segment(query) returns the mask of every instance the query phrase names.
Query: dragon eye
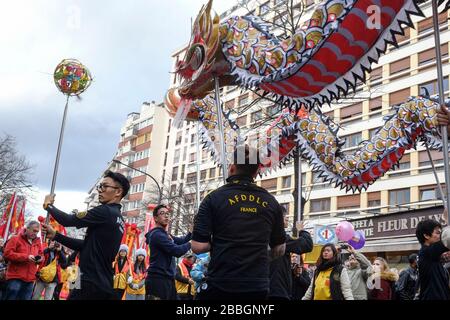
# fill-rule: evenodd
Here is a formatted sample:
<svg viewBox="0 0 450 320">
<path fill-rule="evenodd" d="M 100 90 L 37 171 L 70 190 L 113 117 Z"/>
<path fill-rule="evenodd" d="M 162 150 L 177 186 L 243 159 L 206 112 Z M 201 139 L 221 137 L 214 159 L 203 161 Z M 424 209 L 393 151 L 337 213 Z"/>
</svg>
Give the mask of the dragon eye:
<svg viewBox="0 0 450 320">
<path fill-rule="evenodd" d="M 204 50 L 201 46 L 197 46 L 194 50 L 190 63 L 192 69 L 195 70 L 199 69 L 203 62 L 204 56 Z"/>
</svg>

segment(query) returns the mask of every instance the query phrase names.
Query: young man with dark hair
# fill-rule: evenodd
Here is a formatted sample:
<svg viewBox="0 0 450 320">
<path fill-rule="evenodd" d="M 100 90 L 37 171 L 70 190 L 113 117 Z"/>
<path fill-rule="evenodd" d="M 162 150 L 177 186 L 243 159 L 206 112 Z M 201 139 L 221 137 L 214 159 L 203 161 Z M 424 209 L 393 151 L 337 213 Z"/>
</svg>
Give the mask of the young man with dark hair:
<svg viewBox="0 0 450 320">
<path fill-rule="evenodd" d="M 198 299 L 218 300 L 238 299 L 242 300 L 257 299 L 266 299 L 269 289 L 269 267 L 270 259 L 267 247 L 271 246 L 271 254 L 273 258 L 280 257 L 284 254 L 286 235 L 284 229 L 282 208 L 273 196 L 264 189 L 257 186 L 254 182 L 259 166 L 258 156 L 254 150 L 247 147 L 242 152 L 236 151 L 234 155 L 234 163 L 229 166 L 227 184 L 208 194 L 201 204 L 195 220 L 192 245 L 194 253 L 203 253 L 211 250 L 211 258 L 208 269 L 208 275 L 205 283 L 201 285 Z"/>
<path fill-rule="evenodd" d="M 448 274 L 441 263 L 440 258 L 443 253 L 450 250 L 450 227 L 442 228 L 441 224 L 437 221 L 428 219 L 429 220 L 420 221 L 416 229 L 416 237 L 422 246 L 419 252 L 418 260 L 419 276 L 419 300 L 450 300 L 449 278 Z M 443 215 L 446 216 L 446 209 Z"/>
<path fill-rule="evenodd" d="M 146 285 L 146 294 L 149 300 L 177 300 L 177 294 L 175 286 L 175 271 L 176 267 L 174 257 L 182 257 L 191 247 L 191 231 L 185 237 L 175 237 L 168 234 L 166 230 L 170 221 L 170 211 L 167 205 L 159 205 L 153 210 L 153 215 L 155 223 L 155 227 L 145 235 L 146 241 L 150 248 L 150 265 L 147 272 Z"/>
<path fill-rule="evenodd" d="M 418 282 L 418 267 L 417 263 L 418 255 L 416 254 L 411 254 L 408 258 L 409 263 L 409 267 L 405 270 L 400 273 L 399 278 L 396 285 L 397 296 L 398 296 L 400 300 L 414 300 L 416 293 Z"/>
<path fill-rule="evenodd" d="M 124 222 L 121 212 L 120 200 L 127 194 L 130 187 L 128 180 L 122 174 L 107 171 L 97 188 L 101 205 L 84 212 L 71 215 L 64 213 L 53 206 L 55 195 L 46 195 L 43 207 L 60 224 L 65 227 L 87 228 L 86 236 L 84 240 L 70 238 L 57 232 L 48 225 L 43 225 L 42 230 L 46 232 L 47 238 L 52 239 L 71 249 L 79 252 L 79 265 L 81 277 L 80 286 L 72 291 L 69 300 L 91 300 L 95 299 L 104 300 L 113 299 L 113 273 L 112 264 L 119 249 L 124 230 Z"/>
</svg>

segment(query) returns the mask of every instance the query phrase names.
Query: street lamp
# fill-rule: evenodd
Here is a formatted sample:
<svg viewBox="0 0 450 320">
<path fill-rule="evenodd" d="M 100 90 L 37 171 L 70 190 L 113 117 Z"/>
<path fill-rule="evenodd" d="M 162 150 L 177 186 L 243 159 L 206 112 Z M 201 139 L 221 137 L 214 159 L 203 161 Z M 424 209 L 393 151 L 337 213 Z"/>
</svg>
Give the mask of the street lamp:
<svg viewBox="0 0 450 320">
<path fill-rule="evenodd" d="M 139 172 L 149 177 L 154 181 L 157 186 L 159 193 L 158 205 L 159 203 L 160 205 L 162 198 L 162 191 L 160 186 L 156 179 L 149 174 L 145 172 L 128 165 L 118 160 L 114 159 L 112 161 L 116 163 L 121 164 L 131 169 Z"/>
</svg>

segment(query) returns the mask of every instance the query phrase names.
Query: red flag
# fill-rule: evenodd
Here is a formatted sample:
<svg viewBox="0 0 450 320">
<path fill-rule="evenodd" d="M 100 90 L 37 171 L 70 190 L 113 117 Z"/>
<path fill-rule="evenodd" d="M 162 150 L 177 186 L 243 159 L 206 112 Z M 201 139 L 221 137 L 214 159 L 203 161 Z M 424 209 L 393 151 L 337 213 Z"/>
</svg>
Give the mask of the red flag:
<svg viewBox="0 0 450 320">
<path fill-rule="evenodd" d="M 12 208 L 16 201 L 16 195 L 17 194 L 13 193 L 5 210 L 0 221 L 0 236 L 3 238 L 5 238 L 6 234 L 6 228 L 9 217 L 10 211 L 11 213 L 11 208 Z M 5 241 L 7 240 L 6 238 Z"/>
<path fill-rule="evenodd" d="M 19 230 L 23 228 L 25 224 L 25 220 L 24 218 L 25 212 L 26 200 L 24 200 L 22 206 L 20 214 L 18 220 L 18 222 L 16 230 Z"/>
<path fill-rule="evenodd" d="M 138 239 L 137 241 L 139 231 L 136 224 L 131 224 L 125 223 L 126 228 L 125 229 L 124 235 L 122 239 L 122 243 L 126 244 L 129 248 L 128 253 L 128 258 L 131 258 L 134 250 L 133 250 L 135 245 L 138 244 Z M 138 248 L 140 247 L 135 247 Z"/>
<path fill-rule="evenodd" d="M 18 205 L 19 201 L 16 200 L 14 204 L 13 209 L 11 215 L 11 219 L 9 227 L 9 234 L 13 234 L 16 233 L 16 228 L 19 216 L 20 213 L 18 209 Z"/>
</svg>

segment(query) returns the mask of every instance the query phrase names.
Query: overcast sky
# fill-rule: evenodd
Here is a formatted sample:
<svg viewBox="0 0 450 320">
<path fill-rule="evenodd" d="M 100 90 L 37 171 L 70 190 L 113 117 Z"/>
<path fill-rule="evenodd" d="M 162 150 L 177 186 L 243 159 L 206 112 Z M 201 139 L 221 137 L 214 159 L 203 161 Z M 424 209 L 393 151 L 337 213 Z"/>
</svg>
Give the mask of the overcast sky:
<svg viewBox="0 0 450 320">
<path fill-rule="evenodd" d="M 81 101 L 71 97 L 56 190 L 57 206 L 65 210 L 85 208 L 83 202 L 89 189 L 114 155 L 119 139 L 120 129 L 128 113 L 139 110 L 142 102 L 155 100 L 161 102 L 169 83 L 169 73 L 172 63 L 170 54 L 189 40 L 191 19 L 195 18 L 201 6 L 207 0 L 157 0 L 105 1 L 16 0 L 12 1 L 1 0 L 0 16 L 0 134 L 9 134 L 17 138 L 19 151 L 35 166 L 33 181 L 37 187 L 35 199 L 29 205 L 38 212 L 44 195 L 50 188 L 58 136 L 65 102 L 65 98 L 54 85 L 52 74 L 55 67 L 63 58 L 76 58 L 89 68 L 94 78 L 93 83 L 83 95 Z M 234 5 L 235 1 L 215 0 L 213 7 L 219 14 Z"/>
</svg>

